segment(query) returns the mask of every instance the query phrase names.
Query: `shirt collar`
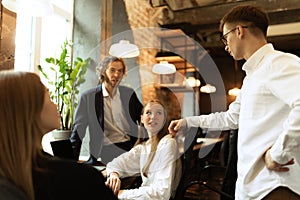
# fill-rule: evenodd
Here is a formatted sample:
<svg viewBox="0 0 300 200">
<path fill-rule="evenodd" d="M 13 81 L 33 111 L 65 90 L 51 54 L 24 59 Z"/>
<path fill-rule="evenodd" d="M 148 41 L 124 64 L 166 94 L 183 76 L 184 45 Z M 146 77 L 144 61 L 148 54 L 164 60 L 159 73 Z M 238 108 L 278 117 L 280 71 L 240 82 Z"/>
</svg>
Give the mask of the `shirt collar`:
<svg viewBox="0 0 300 200">
<path fill-rule="evenodd" d="M 250 57 L 244 64 L 242 68 L 246 73 L 246 75 L 252 74 L 259 66 L 259 64 L 265 55 L 270 51 L 274 50 L 274 48 L 272 44 L 269 43 L 263 46 L 259 49 L 251 56 Z"/>
<path fill-rule="evenodd" d="M 103 97 L 109 97 L 109 94 L 105 87 L 105 85 L 106 84 L 102 83 L 102 91 Z M 116 90 L 117 90 L 115 94 L 112 98 L 117 97 L 121 96 L 120 95 L 119 93 L 119 89 L 117 86 Z"/>
</svg>

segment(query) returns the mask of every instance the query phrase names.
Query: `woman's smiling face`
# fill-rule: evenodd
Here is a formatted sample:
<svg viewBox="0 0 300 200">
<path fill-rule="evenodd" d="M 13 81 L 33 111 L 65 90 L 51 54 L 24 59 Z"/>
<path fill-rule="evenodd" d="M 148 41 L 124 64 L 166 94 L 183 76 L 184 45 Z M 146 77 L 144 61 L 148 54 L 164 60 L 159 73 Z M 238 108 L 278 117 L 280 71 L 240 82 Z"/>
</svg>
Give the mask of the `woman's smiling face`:
<svg viewBox="0 0 300 200">
<path fill-rule="evenodd" d="M 166 119 L 165 115 L 165 111 L 162 105 L 158 103 L 154 102 L 150 102 L 144 107 L 144 111 L 142 115 L 141 116 L 141 121 L 146 129 L 150 137 L 151 136 L 157 134 L 163 127 Z"/>
</svg>

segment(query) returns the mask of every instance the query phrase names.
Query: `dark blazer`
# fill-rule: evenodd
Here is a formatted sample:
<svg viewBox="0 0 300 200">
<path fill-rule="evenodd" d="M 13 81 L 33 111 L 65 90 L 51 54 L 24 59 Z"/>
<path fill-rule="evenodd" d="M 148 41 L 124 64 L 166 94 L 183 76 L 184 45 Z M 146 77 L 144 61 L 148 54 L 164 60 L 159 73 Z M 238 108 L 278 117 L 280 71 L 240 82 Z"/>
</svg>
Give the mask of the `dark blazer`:
<svg viewBox="0 0 300 200">
<path fill-rule="evenodd" d="M 10 181 L 4 177 L 1 177 L 0 175 L 0 199 L 9 200 L 29 200 L 29 196 L 28 198 L 27 196 L 21 188 L 14 184 Z"/>
<path fill-rule="evenodd" d="M 72 134 L 70 139 L 72 144 L 73 149 L 76 157 L 78 159 L 83 138 L 85 136 L 87 127 L 88 127 L 90 138 L 89 146 L 90 154 L 96 158 L 100 158 L 101 150 L 103 145 L 104 135 L 104 109 L 102 89 L 102 84 L 100 84 L 96 87 L 86 91 L 82 94 L 76 111 L 75 116 L 74 124 Z M 125 112 L 126 118 L 130 126 L 131 133 L 131 137 L 133 144 L 136 140 L 137 136 L 138 128 L 137 124 L 140 122 L 140 117 L 142 109 L 142 105 L 133 89 L 125 86 L 119 86 L 120 96 L 123 108 Z"/>
</svg>

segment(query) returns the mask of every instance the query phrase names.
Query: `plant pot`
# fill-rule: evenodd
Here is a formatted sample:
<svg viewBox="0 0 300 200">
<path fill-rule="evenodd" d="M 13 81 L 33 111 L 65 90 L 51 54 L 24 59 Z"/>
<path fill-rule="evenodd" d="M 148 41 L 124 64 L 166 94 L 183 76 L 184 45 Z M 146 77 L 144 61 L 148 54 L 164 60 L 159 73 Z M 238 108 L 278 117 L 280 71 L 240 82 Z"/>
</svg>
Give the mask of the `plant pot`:
<svg viewBox="0 0 300 200">
<path fill-rule="evenodd" d="M 70 130 L 53 130 L 52 133 L 53 138 L 56 140 L 60 140 L 69 139 L 71 135 L 72 131 Z"/>
</svg>

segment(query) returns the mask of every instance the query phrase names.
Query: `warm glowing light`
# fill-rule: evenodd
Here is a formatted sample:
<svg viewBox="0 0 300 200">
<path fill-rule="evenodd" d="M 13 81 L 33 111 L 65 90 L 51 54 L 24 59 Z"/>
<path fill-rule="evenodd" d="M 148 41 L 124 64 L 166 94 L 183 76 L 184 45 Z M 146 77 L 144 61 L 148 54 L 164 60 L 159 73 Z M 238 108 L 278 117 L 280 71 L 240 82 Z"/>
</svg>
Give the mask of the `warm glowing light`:
<svg viewBox="0 0 300 200">
<path fill-rule="evenodd" d="M 205 93 L 212 93 L 216 92 L 216 87 L 210 84 L 206 84 L 206 85 L 201 87 L 200 90 L 200 92 Z"/>
<path fill-rule="evenodd" d="M 236 87 L 233 88 L 228 91 L 228 94 L 232 96 L 236 96 L 240 93 L 240 89 Z"/>
<path fill-rule="evenodd" d="M 186 79 L 186 85 L 190 86 L 191 87 L 199 87 L 201 83 L 200 80 L 199 80 L 194 77 L 190 77 Z"/>
</svg>

